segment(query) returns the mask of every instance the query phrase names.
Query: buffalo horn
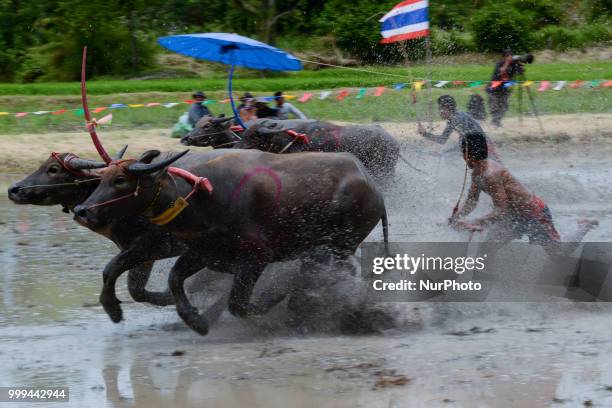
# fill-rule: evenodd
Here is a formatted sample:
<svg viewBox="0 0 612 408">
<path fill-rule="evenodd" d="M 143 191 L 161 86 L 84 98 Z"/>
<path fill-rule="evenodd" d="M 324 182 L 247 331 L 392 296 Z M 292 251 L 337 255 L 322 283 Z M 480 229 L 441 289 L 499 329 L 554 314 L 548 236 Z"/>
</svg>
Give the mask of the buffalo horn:
<svg viewBox="0 0 612 408">
<path fill-rule="evenodd" d="M 224 123 L 230 120 L 234 119 L 234 117 L 232 116 L 230 117 L 220 117 L 214 118 L 210 121 L 214 124 L 219 124 Z"/>
<path fill-rule="evenodd" d="M 124 147 L 117 152 L 115 156 L 112 157 L 113 161 L 121 160 L 123 157 L 128 147 L 128 145 L 125 145 Z"/>
<path fill-rule="evenodd" d="M 155 172 L 164 168 L 180 158 L 190 151 L 186 150 L 180 153 L 176 153 L 165 159 L 158 162 L 150 163 L 135 162 L 127 166 L 127 170 L 131 173 L 139 175 L 140 174 L 147 174 Z"/>
<path fill-rule="evenodd" d="M 67 161 L 67 165 L 71 168 L 75 170 L 83 170 L 103 168 L 107 166 L 107 164 L 100 162 L 78 158 L 73 158 Z"/>
</svg>

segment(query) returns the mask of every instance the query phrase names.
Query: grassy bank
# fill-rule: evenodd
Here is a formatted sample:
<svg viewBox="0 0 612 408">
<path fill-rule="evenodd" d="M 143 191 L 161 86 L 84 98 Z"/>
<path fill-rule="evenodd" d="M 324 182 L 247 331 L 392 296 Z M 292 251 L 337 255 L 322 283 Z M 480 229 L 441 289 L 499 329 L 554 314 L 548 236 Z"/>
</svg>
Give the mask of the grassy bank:
<svg viewBox="0 0 612 408">
<path fill-rule="evenodd" d="M 325 69 L 317 71 L 305 71 L 275 74 L 267 73 L 264 81 L 260 73 L 242 71 L 238 73 L 234 83 L 236 89 L 264 92 L 272 92 L 278 90 L 311 90 L 340 87 L 353 87 L 387 85 L 409 81 L 409 71 L 404 67 L 363 67 L 358 69 L 379 73 L 369 73 L 347 69 Z M 209 91 L 223 91 L 227 85 L 226 74 L 216 74 L 212 77 L 200 78 L 153 80 L 114 80 L 92 81 L 87 85 L 91 94 L 102 95 L 121 93 L 160 92 L 190 92 L 197 88 Z M 612 79 L 612 64 L 603 60 L 593 62 L 571 63 L 560 62 L 543 64 L 536 63 L 528 66 L 527 71 L 528 78 L 534 80 L 577 80 Z M 80 91 L 79 82 L 65 83 L 0 84 L 0 95 L 78 95 Z M 431 79 L 436 80 L 490 80 L 492 65 L 476 64 L 449 65 L 440 64 L 431 66 Z M 427 77 L 427 68 L 421 65 L 411 68 L 411 73 L 414 79 Z M 4 109 L 5 104 L 1 103 L 0 110 Z"/>
<path fill-rule="evenodd" d="M 337 69 L 298 72 L 265 79 L 243 78 L 235 81 L 236 94 L 249 89 L 257 95 L 271 95 L 272 91 L 282 89 L 297 96 L 306 90 L 316 94 L 308 103 L 293 102 L 308 115 L 314 118 L 355 122 L 406 121 L 424 117 L 429 111 L 429 93 L 425 90 L 419 92 L 416 107 L 412 102 L 409 89 L 395 90 L 389 89 L 380 97 L 371 96 L 371 92 L 362 99 L 356 99 L 356 88 L 395 84 L 408 81 L 407 68 L 370 68 L 390 75 L 405 75 L 400 77 Z M 145 104 L 151 102 L 180 102 L 189 98 L 193 89 L 204 89 L 211 99 L 223 99 L 227 96 L 224 90 L 226 79 L 219 77 L 210 79 L 193 79 L 154 81 L 92 81 L 89 85 L 90 104 L 92 108 L 118 103 L 131 104 Z M 24 85 L 0 84 L 0 111 L 17 112 L 50 111 L 81 108 L 79 84 L 44 83 Z M 558 91 L 534 92 L 539 113 L 543 115 L 589 112 L 594 113 L 612 113 L 612 98 L 610 89 L 565 89 Z M 81 130 L 84 120 L 72 110 L 60 115 L 29 115 L 25 117 L 0 116 L 0 134 L 59 132 Z M 171 108 L 158 107 L 114 109 L 114 123 L 106 128 L 110 130 L 170 128 L 180 115 L 189 108 L 187 104 L 181 104 Z M 612 64 L 608 62 L 532 64 L 527 71 L 529 79 L 540 80 L 612 79 Z M 432 69 L 432 78 L 443 80 L 488 80 L 491 67 L 484 65 L 465 65 L 443 66 L 436 65 Z M 474 88 L 432 89 L 431 100 L 446 92 L 456 97 L 460 107 L 465 107 L 469 96 L 476 92 L 486 98 L 484 86 Z M 352 87 L 352 93 L 340 103 L 333 95 L 325 100 L 319 100 L 316 90 Z M 216 103 L 209 106 L 213 113 L 231 114 L 229 104 Z M 510 116 L 518 116 L 519 108 L 518 91 L 512 96 Z M 414 67 L 411 72 L 416 79 L 425 75 L 425 67 Z M 525 92 L 522 99 L 523 111 L 530 110 L 529 100 Z M 95 115 L 103 116 L 106 112 Z"/>
<path fill-rule="evenodd" d="M 333 95 L 325 100 L 319 100 L 316 94 L 308 103 L 293 102 L 297 107 L 310 117 L 323 119 L 365 123 L 385 121 L 407 121 L 416 119 L 417 111 L 420 118 L 424 118 L 429 110 L 428 93 L 425 89 L 417 94 L 417 105 L 413 104 L 409 90 L 394 90 L 388 89 L 382 96 L 376 97 L 369 95 L 361 99 L 355 99 L 356 93 L 355 89 L 344 101 L 338 101 Z M 576 113 L 584 112 L 599 113 L 612 113 L 612 92 L 608 89 L 564 89 L 560 91 L 533 92 L 540 115 Z M 172 108 L 155 107 L 113 109 L 113 124 L 103 127 L 108 130 L 170 128 L 181 114 L 188 109 L 188 105 L 181 104 Z M 23 118 L 17 118 L 13 116 L 0 116 L 0 134 L 62 132 L 83 129 L 83 118 L 70 111 L 60 115 L 30 115 Z M 80 99 L 75 96 L 17 96 L 13 97 L 0 97 L 0 110 L 9 107 L 14 111 L 54 110 L 60 108 L 80 108 Z M 106 106 L 115 103 L 179 102 L 190 96 L 185 93 L 137 93 L 93 96 L 89 99 L 91 107 Z M 486 94 L 483 87 L 466 89 L 433 89 L 431 97 L 436 118 L 435 98 L 444 93 L 449 93 L 455 97 L 461 109 L 465 109 L 469 96 L 473 93 L 478 93 L 486 98 Z M 230 105 L 217 103 L 208 106 L 214 114 L 231 114 Z M 509 116 L 517 116 L 519 104 L 518 92 L 511 95 L 511 107 Z M 524 112 L 531 109 L 529 100 L 524 92 L 522 103 Z M 224 98 L 224 94 L 220 92 L 211 92 L 210 98 Z M 105 115 L 108 111 L 94 115 L 98 117 Z M 300 91 L 293 94 L 300 95 Z"/>
</svg>

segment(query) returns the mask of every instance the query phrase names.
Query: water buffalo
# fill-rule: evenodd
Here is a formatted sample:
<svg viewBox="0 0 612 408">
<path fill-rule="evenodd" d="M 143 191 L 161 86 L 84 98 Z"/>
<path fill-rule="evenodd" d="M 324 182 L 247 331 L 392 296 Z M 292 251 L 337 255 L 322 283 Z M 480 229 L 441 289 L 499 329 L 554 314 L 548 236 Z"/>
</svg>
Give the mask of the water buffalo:
<svg viewBox="0 0 612 408">
<path fill-rule="evenodd" d="M 353 253 L 378 222 L 382 220 L 385 243 L 388 237 L 386 212 L 382 195 L 359 161 L 350 154 L 307 153 L 290 155 L 278 155 L 252 150 L 230 150 L 232 152 L 187 169 L 196 176 L 206 178 L 212 187 L 211 192 L 196 191 L 190 182 L 173 175 L 165 168 L 170 162 L 182 156 L 184 152 L 157 163 L 150 163 L 145 160 L 129 160 L 113 164 L 103 171 L 100 185 L 84 202 L 75 208 L 75 214 L 86 222 L 103 222 L 143 214 L 188 244 L 190 248 L 176 262 L 170 273 L 169 286 L 175 298 L 177 311 L 186 324 L 202 335 L 208 333 L 208 321 L 190 303 L 185 294 L 184 281 L 203 267 L 235 275 L 229 301 L 229 312 L 240 317 L 265 313 L 285 296 L 255 303 L 250 300 L 253 288 L 266 266 L 271 263 L 295 259 L 306 259 L 316 254 L 327 259 L 344 260 Z"/>
<path fill-rule="evenodd" d="M 136 302 L 145 302 L 160 306 L 174 305 L 174 298 L 170 292 L 149 292 L 145 288 L 155 261 L 178 256 L 186 251 L 187 246 L 174 236 L 160 227 L 150 223 L 144 216 L 126 217 L 105 223 L 84 223 L 79 218 L 75 220 L 93 231 L 113 241 L 122 251 L 106 265 L 103 273 L 104 285 L 100 299 L 102 305 L 114 322 L 122 320 L 121 309 L 116 307 L 119 301 L 115 294 L 115 283 L 120 274 L 129 269 L 127 284 L 129 293 Z M 70 153 L 53 153 L 37 170 L 22 180 L 12 185 L 8 190 L 9 199 L 18 204 L 43 205 L 61 205 L 66 213 L 72 211 L 76 205 L 82 202 L 97 188 L 100 179 L 98 174 L 90 170 L 106 167 L 106 164 L 81 159 Z M 204 160 L 224 154 L 221 150 L 198 155 L 197 160 Z M 166 156 L 157 154 L 143 156 L 145 160 L 161 160 Z M 188 155 L 175 165 L 180 166 L 184 163 L 191 163 Z M 115 159 L 119 159 L 125 150 L 124 148 Z"/>
<path fill-rule="evenodd" d="M 260 119 L 252 122 L 248 130 L 240 136 L 230 126 L 230 118 L 220 117 L 205 117 L 198 122 L 194 130 L 181 139 L 181 143 L 185 145 L 220 147 L 229 147 L 249 149 L 253 148 L 276 153 L 315 152 L 346 152 L 354 154 L 365 166 L 378 183 L 383 183 L 393 176 L 400 153 L 400 143 L 381 127 L 376 125 L 353 125 L 341 126 L 319 120 L 280 120 Z M 287 129 L 306 135 L 307 140 L 294 140 L 296 135 L 288 134 Z"/>
</svg>

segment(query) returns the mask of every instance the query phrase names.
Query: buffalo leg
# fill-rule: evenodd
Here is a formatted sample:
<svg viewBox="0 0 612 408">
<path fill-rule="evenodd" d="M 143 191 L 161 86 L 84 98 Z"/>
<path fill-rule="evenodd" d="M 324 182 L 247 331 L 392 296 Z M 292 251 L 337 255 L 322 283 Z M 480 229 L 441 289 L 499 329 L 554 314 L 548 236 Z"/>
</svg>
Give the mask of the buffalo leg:
<svg viewBox="0 0 612 408">
<path fill-rule="evenodd" d="M 100 303 L 113 322 L 117 323 L 121 321 L 123 317 L 119 299 L 116 297 L 115 284 L 120 275 L 127 270 L 139 264 L 138 260 L 136 260 L 131 251 L 122 251 L 111 260 L 106 266 L 103 272 L 103 286 L 100 298 Z"/>
<path fill-rule="evenodd" d="M 185 280 L 206 266 L 202 259 L 203 257 L 195 251 L 188 251 L 177 260 L 170 272 L 168 280 L 168 284 L 176 303 L 176 308 L 177 312 L 183 321 L 192 329 L 202 335 L 208 334 L 209 324 L 207 318 L 199 314 L 197 309 L 190 302 L 186 295 L 184 286 Z"/>
<path fill-rule="evenodd" d="M 257 303 L 250 303 L 251 296 L 256 283 L 267 265 L 254 263 L 241 266 L 237 274 L 235 275 L 233 285 L 230 293 L 229 306 L 229 310 L 234 316 L 241 317 L 245 317 L 255 315 L 261 315 L 266 313 L 273 307 L 285 298 L 287 294 L 279 294 L 275 296 L 268 296 L 265 292 Z"/>
<path fill-rule="evenodd" d="M 129 292 L 134 301 L 141 303 L 146 302 L 158 306 L 166 306 L 174 304 L 174 298 L 169 290 L 165 292 L 155 292 L 147 291 L 146 287 L 154 264 L 151 260 L 150 262 L 145 262 L 131 269 L 128 274 L 127 282 Z"/>
</svg>

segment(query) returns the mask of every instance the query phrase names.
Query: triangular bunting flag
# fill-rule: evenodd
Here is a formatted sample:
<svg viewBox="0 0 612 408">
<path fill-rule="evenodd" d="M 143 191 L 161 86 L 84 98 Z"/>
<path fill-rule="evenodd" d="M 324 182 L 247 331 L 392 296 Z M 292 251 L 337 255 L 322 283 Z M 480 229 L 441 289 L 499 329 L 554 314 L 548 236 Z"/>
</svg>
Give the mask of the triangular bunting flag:
<svg viewBox="0 0 612 408">
<path fill-rule="evenodd" d="M 582 80 L 577 80 L 570 84 L 570 88 L 575 89 L 579 88 L 583 85 L 584 81 Z"/>
<path fill-rule="evenodd" d="M 349 95 L 350 91 L 346 89 L 341 91 L 340 92 L 336 97 L 337 100 L 340 101 L 344 100 L 348 95 Z"/>
<path fill-rule="evenodd" d="M 302 103 L 306 103 L 313 95 L 312 93 L 305 93 L 297 100 Z"/>
<path fill-rule="evenodd" d="M 538 91 L 543 92 L 541 91 L 546 91 L 550 86 L 550 81 L 541 81 L 540 86 L 538 89 Z"/>
<path fill-rule="evenodd" d="M 380 86 L 375 89 L 374 96 L 377 97 L 381 96 L 384 92 L 386 88 L 384 86 Z"/>
</svg>

